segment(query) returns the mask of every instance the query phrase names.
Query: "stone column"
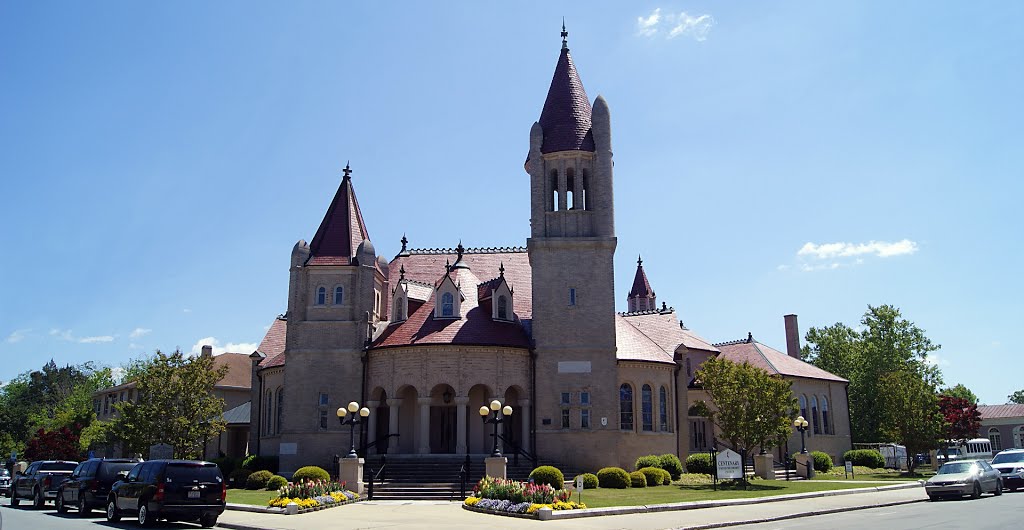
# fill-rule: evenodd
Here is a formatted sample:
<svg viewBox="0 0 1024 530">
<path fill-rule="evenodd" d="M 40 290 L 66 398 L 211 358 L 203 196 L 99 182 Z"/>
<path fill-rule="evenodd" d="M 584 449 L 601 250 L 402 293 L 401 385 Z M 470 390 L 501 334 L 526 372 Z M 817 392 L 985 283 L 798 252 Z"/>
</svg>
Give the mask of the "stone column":
<svg viewBox="0 0 1024 530">
<path fill-rule="evenodd" d="M 366 434 L 365 439 L 367 445 L 373 443 L 376 438 L 377 409 L 380 405 L 380 401 L 367 401 L 364 405 L 370 410 L 370 414 L 366 419 L 364 427 Z M 378 446 L 374 446 L 374 451 L 376 452 Z"/>
<path fill-rule="evenodd" d="M 389 434 L 399 434 L 399 421 L 400 407 L 402 399 L 390 398 L 386 400 L 389 408 Z M 401 437 L 397 438 L 389 438 L 389 442 L 387 454 L 395 454 L 399 453 L 399 443 Z M 411 435 L 411 433 L 404 433 L 405 437 Z"/>
<path fill-rule="evenodd" d="M 754 465 L 754 474 L 766 480 L 775 480 L 775 474 L 773 466 L 773 455 L 769 453 L 764 454 L 758 454 L 753 457 Z"/>
<path fill-rule="evenodd" d="M 467 413 L 467 406 L 470 398 L 466 396 L 460 396 L 453 399 L 456 405 L 456 421 L 457 439 L 456 454 L 463 454 L 467 453 L 467 444 L 466 433 L 467 427 L 466 423 Z"/>
<path fill-rule="evenodd" d="M 530 451 L 530 447 L 529 445 L 530 439 L 529 435 L 530 431 L 530 416 L 529 411 L 530 401 L 527 399 L 520 399 L 518 410 L 513 412 L 521 415 L 521 429 L 520 444 L 523 450 Z M 592 417 L 590 421 L 594 421 Z"/>
<path fill-rule="evenodd" d="M 814 474 L 813 459 L 809 453 L 800 453 L 795 456 L 797 462 L 796 469 L 796 473 L 800 476 L 806 479 L 813 478 Z"/>
<path fill-rule="evenodd" d="M 420 454 L 430 454 L 430 441 L 429 437 L 430 429 L 429 414 L 432 398 L 428 397 L 421 397 L 417 399 L 420 414 L 419 423 L 419 438 L 417 444 L 418 448 L 417 452 Z"/>
<path fill-rule="evenodd" d="M 363 468 L 365 462 L 363 458 L 342 458 L 340 462 L 339 476 L 339 480 L 345 482 L 346 489 L 362 495 L 364 491 L 363 476 Z"/>
<path fill-rule="evenodd" d="M 489 457 L 485 458 L 485 472 L 486 476 L 505 479 L 506 477 L 507 458 L 503 456 L 499 457 Z"/>
</svg>

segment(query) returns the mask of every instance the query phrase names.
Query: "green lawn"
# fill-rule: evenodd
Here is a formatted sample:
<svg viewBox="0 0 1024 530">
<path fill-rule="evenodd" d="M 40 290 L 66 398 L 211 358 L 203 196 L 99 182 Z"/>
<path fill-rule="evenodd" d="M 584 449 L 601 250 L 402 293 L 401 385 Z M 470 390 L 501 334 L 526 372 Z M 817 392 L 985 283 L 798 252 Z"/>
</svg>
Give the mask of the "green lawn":
<svg viewBox="0 0 1024 530">
<path fill-rule="evenodd" d="M 642 505 L 727 499 L 760 497 L 777 495 L 863 487 L 865 485 L 824 481 L 768 481 L 759 480 L 751 482 L 747 490 L 730 486 L 721 487 L 715 492 L 711 484 L 693 484 L 621 489 L 605 489 L 583 490 L 582 501 L 590 508 L 597 507 Z M 574 492 L 571 499 L 578 502 L 578 494 Z"/>
<path fill-rule="evenodd" d="M 926 480 L 936 473 L 931 469 L 923 470 L 920 468 L 913 473 L 901 472 L 896 472 L 891 470 L 864 468 L 856 467 L 854 477 L 850 477 L 845 474 L 842 467 L 838 467 L 827 473 L 816 473 L 814 480 L 843 480 L 886 481 L 909 481 Z"/>
<path fill-rule="evenodd" d="M 279 496 L 278 491 L 234 489 L 228 489 L 227 494 L 227 503 L 245 504 L 263 506 L 267 506 L 268 501 Z"/>
</svg>

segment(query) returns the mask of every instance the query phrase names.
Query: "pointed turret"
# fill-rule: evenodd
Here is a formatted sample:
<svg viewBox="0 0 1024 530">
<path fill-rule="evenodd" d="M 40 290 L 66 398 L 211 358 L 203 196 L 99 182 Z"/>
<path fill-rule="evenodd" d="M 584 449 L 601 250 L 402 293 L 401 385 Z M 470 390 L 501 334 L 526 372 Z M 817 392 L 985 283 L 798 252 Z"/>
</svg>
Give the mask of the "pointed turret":
<svg viewBox="0 0 1024 530">
<path fill-rule="evenodd" d="M 542 153 L 576 150 L 595 152 L 595 145 L 591 129 L 592 119 L 592 108 L 573 62 L 565 39 L 567 35 L 563 25 L 563 44 L 539 122 L 543 132 Z"/>
<path fill-rule="evenodd" d="M 344 265 L 352 263 L 352 259 L 361 243 L 370 239 L 356 197 L 351 179 L 352 170 L 346 163 L 343 180 L 318 229 L 309 246 L 310 257 L 308 265 Z"/>
<path fill-rule="evenodd" d="M 629 312 L 644 311 L 656 309 L 656 296 L 650 285 L 642 265 L 642 258 L 638 256 L 637 268 L 632 287 L 628 295 L 628 302 Z"/>
</svg>

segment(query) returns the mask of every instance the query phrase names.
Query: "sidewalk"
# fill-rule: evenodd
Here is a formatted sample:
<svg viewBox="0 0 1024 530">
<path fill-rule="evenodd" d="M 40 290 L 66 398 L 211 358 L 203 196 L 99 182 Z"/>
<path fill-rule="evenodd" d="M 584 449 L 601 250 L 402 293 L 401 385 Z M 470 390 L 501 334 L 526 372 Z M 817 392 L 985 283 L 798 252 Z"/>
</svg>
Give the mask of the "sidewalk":
<svg viewBox="0 0 1024 530">
<path fill-rule="evenodd" d="M 728 501 L 714 501 L 718 507 L 561 520 L 543 521 L 488 515 L 463 510 L 460 502 L 398 501 L 367 501 L 344 507 L 291 516 L 228 511 L 220 517 L 218 527 L 240 530 L 284 530 L 434 528 L 476 530 L 483 528 L 560 530 L 565 529 L 617 529 L 658 530 L 672 528 L 700 529 L 785 519 L 797 517 L 923 501 L 927 498 L 919 484 L 908 487 L 898 486 L 858 493 L 809 498 L 802 494 L 789 499 L 769 502 L 750 502 L 754 499 L 737 499 L 735 504 Z"/>
</svg>

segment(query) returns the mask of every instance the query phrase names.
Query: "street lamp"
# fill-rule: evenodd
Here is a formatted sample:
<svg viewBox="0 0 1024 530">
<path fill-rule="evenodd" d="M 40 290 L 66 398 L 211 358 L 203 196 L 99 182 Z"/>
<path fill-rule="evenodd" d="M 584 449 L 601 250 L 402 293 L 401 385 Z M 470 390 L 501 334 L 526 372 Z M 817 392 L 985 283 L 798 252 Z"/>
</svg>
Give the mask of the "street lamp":
<svg viewBox="0 0 1024 530">
<path fill-rule="evenodd" d="M 799 416 L 794 420 L 793 425 L 801 434 L 801 454 L 807 454 L 805 443 L 805 433 L 808 426 L 808 422 L 803 416 Z"/>
<path fill-rule="evenodd" d="M 513 408 L 506 404 L 503 408 L 501 402 L 495 399 L 490 402 L 489 406 L 480 406 L 479 413 L 485 425 L 489 423 L 494 425 L 493 430 L 494 443 L 491 457 L 502 457 L 501 452 L 499 447 L 497 429 L 499 424 L 504 422 L 506 416 L 512 416 Z"/>
<path fill-rule="evenodd" d="M 343 407 L 338 408 L 336 413 L 338 417 L 339 421 L 342 426 L 346 425 L 350 425 L 350 436 L 351 446 L 349 454 L 344 458 L 357 458 L 358 456 L 355 448 L 354 439 L 354 429 L 355 425 L 360 424 L 368 417 L 370 412 L 368 408 L 364 407 L 360 408 L 360 405 L 354 401 L 347 404 L 347 410 Z M 348 413 L 352 413 L 350 417 L 346 417 Z"/>
</svg>

